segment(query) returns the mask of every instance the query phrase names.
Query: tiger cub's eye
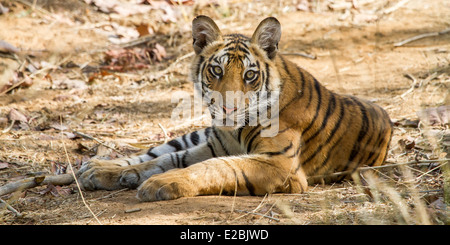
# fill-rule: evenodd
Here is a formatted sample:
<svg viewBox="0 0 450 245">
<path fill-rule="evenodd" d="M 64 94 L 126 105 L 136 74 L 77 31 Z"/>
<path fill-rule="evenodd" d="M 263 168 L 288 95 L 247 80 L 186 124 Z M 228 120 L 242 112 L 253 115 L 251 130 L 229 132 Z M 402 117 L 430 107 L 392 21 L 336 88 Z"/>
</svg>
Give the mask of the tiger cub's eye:
<svg viewBox="0 0 450 245">
<path fill-rule="evenodd" d="M 214 66 L 210 68 L 212 69 L 211 70 L 213 74 L 217 76 L 221 76 L 222 74 L 222 68 L 219 66 Z"/>
<path fill-rule="evenodd" d="M 249 82 L 255 79 L 257 75 L 257 73 L 256 72 L 252 70 L 249 70 L 245 73 L 244 78 L 244 79 L 248 81 Z"/>
</svg>

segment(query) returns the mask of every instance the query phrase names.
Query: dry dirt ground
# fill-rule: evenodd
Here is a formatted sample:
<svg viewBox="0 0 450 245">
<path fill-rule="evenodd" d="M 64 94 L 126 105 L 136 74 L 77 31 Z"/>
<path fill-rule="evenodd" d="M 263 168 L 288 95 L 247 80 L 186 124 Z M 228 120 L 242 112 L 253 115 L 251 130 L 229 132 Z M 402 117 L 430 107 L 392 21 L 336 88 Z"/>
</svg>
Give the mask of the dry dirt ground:
<svg viewBox="0 0 450 245">
<path fill-rule="evenodd" d="M 170 100 L 181 92 L 192 93 L 193 89 L 188 77 L 191 47 L 190 22 L 196 14 L 206 14 L 215 19 L 224 33 L 239 32 L 249 36 L 265 16 L 276 16 L 282 24 L 282 39 L 279 48 L 288 58 L 310 72 L 329 89 L 369 99 L 386 109 L 395 123 L 396 129 L 387 161 L 391 164 L 419 161 L 413 164 L 375 170 L 383 181 L 375 181 L 368 172 L 362 174 L 363 181 L 312 186 L 305 194 L 276 194 L 260 197 L 207 196 L 141 204 L 135 197 L 136 190 L 82 192 L 85 204 L 75 184 L 60 186 L 41 186 L 1 196 L 2 200 L 10 204 L 20 215 L 9 210 L 5 204 L 0 204 L 0 224 L 132 224 L 444 224 L 449 222 L 443 191 L 445 184 L 443 170 L 450 140 L 448 122 L 441 118 L 434 126 L 425 126 L 427 116 L 419 117 L 418 112 L 428 108 L 434 112 L 438 106 L 449 116 L 450 59 L 450 32 L 442 32 L 450 27 L 450 2 L 441 0 L 423 1 L 343 1 L 181 1 L 182 5 L 170 5 L 163 1 L 150 1 L 152 9 L 139 12 L 132 5 L 100 6 L 93 1 L 22 1 L 0 1 L 0 38 L 20 50 L 0 49 L 0 186 L 26 177 L 70 172 L 69 161 L 76 170 L 81 162 L 97 155 L 113 158 L 132 153 L 164 141 L 163 127 L 171 138 L 199 128 L 194 123 L 202 119 L 171 121 L 171 114 L 178 104 Z M 151 38 L 140 44 L 127 43 L 131 54 L 145 48 L 151 50 L 143 60 L 128 56 L 115 69 L 106 57 L 108 52 L 126 46 L 127 42 L 146 35 Z M 435 34 L 398 46 L 398 42 L 426 33 Z M 112 1 L 120 3 L 134 3 L 138 1 Z M 131 66 L 139 62 L 144 66 Z"/>
</svg>

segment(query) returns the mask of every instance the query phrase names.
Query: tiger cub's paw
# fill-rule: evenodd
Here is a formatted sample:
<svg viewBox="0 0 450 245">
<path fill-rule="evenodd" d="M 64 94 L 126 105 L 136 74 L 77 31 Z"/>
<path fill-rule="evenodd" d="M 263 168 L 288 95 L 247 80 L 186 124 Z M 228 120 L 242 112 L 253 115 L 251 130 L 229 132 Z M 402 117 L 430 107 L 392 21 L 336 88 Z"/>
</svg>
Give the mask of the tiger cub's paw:
<svg viewBox="0 0 450 245">
<path fill-rule="evenodd" d="M 198 195 L 197 188 L 191 183 L 182 175 L 177 175 L 178 170 L 173 170 L 167 173 L 158 174 L 153 176 L 141 184 L 138 188 L 137 198 L 142 201 L 152 201 L 169 200 L 176 199 L 182 197 L 189 197 Z"/>
<path fill-rule="evenodd" d="M 92 160 L 82 165 L 80 169 L 77 174 L 78 181 L 82 189 L 87 190 L 115 190 L 123 188 L 137 188 L 139 185 L 140 176 L 138 171 L 132 166 L 122 166 L 119 164 L 113 162 L 115 161 L 101 160 Z"/>
</svg>

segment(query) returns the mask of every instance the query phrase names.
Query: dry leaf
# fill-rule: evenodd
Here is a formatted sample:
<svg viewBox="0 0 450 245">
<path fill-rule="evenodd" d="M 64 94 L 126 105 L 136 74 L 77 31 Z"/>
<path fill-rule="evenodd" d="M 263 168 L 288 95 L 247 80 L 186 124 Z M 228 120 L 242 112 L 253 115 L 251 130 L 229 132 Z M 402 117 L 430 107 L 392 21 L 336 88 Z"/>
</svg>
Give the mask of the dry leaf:
<svg viewBox="0 0 450 245">
<path fill-rule="evenodd" d="M 22 113 L 14 109 L 11 109 L 8 115 L 9 120 L 12 121 L 18 121 L 22 122 L 27 123 L 28 121 L 27 117 Z"/>
<path fill-rule="evenodd" d="M 9 12 L 9 8 L 2 6 L 1 2 L 0 5 L 0 14 L 8 13 Z"/>
<path fill-rule="evenodd" d="M 66 125 L 59 123 L 52 123 L 50 126 L 50 127 L 60 131 L 68 130 L 69 129 Z"/>
<path fill-rule="evenodd" d="M 66 173 L 67 167 L 64 165 L 60 163 L 55 162 L 51 162 L 51 171 L 52 173 L 57 175 L 64 174 Z"/>
<path fill-rule="evenodd" d="M 417 128 L 419 123 L 419 120 L 401 119 L 402 120 L 398 120 L 393 122 L 395 126 L 410 127 Z"/>
<path fill-rule="evenodd" d="M 145 47 L 141 48 L 137 47 L 131 48 L 121 48 L 109 50 L 105 53 L 105 61 L 102 67 L 104 69 L 119 71 L 133 70 L 140 69 L 149 68 L 153 62 L 159 62 L 163 60 L 167 55 L 164 47 L 156 43 L 151 47 Z"/>
<path fill-rule="evenodd" d="M 59 89 L 63 90 L 70 89 L 78 89 L 83 90 L 89 88 L 83 80 L 75 79 L 70 79 L 66 78 L 68 79 L 57 80 L 53 80 L 53 82 L 51 88 L 54 89 Z"/>
<path fill-rule="evenodd" d="M 41 133 L 38 137 L 39 140 L 57 140 L 58 138 L 53 136 Z"/>
<path fill-rule="evenodd" d="M 302 11 L 309 12 L 311 11 L 310 6 L 310 4 L 308 0 L 301 0 L 299 4 L 296 7 L 296 9 Z"/>
<path fill-rule="evenodd" d="M 0 88 L 0 94 L 3 93 L 4 93 L 13 87 L 13 86 L 18 87 L 29 87 L 33 84 L 33 80 L 27 75 L 24 73 L 20 71 L 16 71 L 14 72 L 13 73 L 11 79 L 5 83 L 3 84 L 5 85 Z"/>
<path fill-rule="evenodd" d="M 4 169 L 9 168 L 9 164 L 5 162 L 0 162 L 0 169 Z"/>
<path fill-rule="evenodd" d="M 141 13 L 146 13 L 153 9 L 153 7 L 148 5 L 138 4 L 131 2 L 124 2 L 116 0 L 84 0 L 87 4 L 91 4 L 97 7 L 99 11 L 103 12 L 104 13 L 116 13 L 124 17 Z"/>
<path fill-rule="evenodd" d="M 338 11 L 352 8 L 353 4 L 350 2 L 340 2 L 338 3 L 332 3 L 328 4 L 328 8 L 331 10 Z"/>
<path fill-rule="evenodd" d="M 140 25 L 136 26 L 136 30 L 137 30 L 139 34 L 139 38 L 140 37 L 148 35 L 153 34 L 153 29 L 150 28 L 148 24 L 145 24 L 141 23 Z"/>
<path fill-rule="evenodd" d="M 434 126 L 444 126 L 449 124 L 450 122 L 450 105 L 439 106 L 441 107 L 428 108 L 417 112 L 418 118 L 419 116 L 420 121 L 427 125 Z"/>
<path fill-rule="evenodd" d="M 172 5 L 181 5 L 179 4 L 186 5 L 192 5 L 196 2 L 193 0 L 166 0 L 166 2 Z M 155 2 L 153 1 L 149 1 L 149 0 L 146 2 Z"/>
<path fill-rule="evenodd" d="M 17 53 L 21 50 L 19 49 L 5 41 L 1 40 L 0 41 L 0 52 L 9 53 Z"/>
<path fill-rule="evenodd" d="M 359 13 L 354 15 L 353 20 L 355 23 L 359 23 L 364 22 L 369 23 L 374 22 L 378 20 L 378 16 L 375 14 L 374 14 Z"/>
<path fill-rule="evenodd" d="M 72 193 L 74 191 L 69 187 L 56 186 L 52 184 L 48 184 L 46 188 L 38 192 L 39 194 L 43 195 L 47 194 L 51 194 L 56 197 L 59 196 L 66 196 Z"/>
<path fill-rule="evenodd" d="M 415 146 L 415 140 L 413 138 L 409 137 L 405 138 L 407 139 L 401 139 L 398 141 L 399 145 L 404 152 L 407 151 L 408 151 L 414 148 Z"/>
</svg>

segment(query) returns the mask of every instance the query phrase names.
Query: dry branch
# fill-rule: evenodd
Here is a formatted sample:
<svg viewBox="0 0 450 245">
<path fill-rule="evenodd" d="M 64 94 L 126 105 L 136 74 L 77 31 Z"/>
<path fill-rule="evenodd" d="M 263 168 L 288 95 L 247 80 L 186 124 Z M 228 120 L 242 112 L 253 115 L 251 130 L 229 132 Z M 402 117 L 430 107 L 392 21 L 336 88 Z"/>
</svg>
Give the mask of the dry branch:
<svg viewBox="0 0 450 245">
<path fill-rule="evenodd" d="M 404 5 L 411 0 L 403 0 L 399 2 L 395 5 L 394 6 L 384 10 L 383 13 L 384 14 L 389 14 L 395 11 Z"/>
<path fill-rule="evenodd" d="M 448 28 L 442 31 L 438 32 L 436 32 L 426 33 L 409 38 L 400 42 L 395 43 L 394 46 L 397 47 L 403 46 L 405 44 L 421 39 L 429 37 L 442 35 L 446 34 L 450 32 L 450 28 Z"/>
<path fill-rule="evenodd" d="M 96 141 L 98 143 L 118 153 L 122 155 L 124 155 L 124 153 L 116 149 L 115 148 L 110 146 L 98 139 L 94 137 L 77 131 L 73 131 L 73 133 L 85 138 Z"/>
<path fill-rule="evenodd" d="M 154 76 L 150 76 L 150 80 L 156 80 L 173 71 L 176 65 L 180 62 L 187 58 L 194 56 L 194 52 L 191 52 L 178 58 L 171 64 L 165 69 L 159 72 L 155 75 Z"/>
<path fill-rule="evenodd" d="M 5 201 L 4 200 L 0 198 L 0 202 L 5 205 L 8 210 L 14 213 L 16 217 L 21 218 L 19 217 L 23 217 L 23 216 L 20 212 L 15 209 Z"/>
<path fill-rule="evenodd" d="M 53 185 L 69 185 L 73 183 L 74 179 L 72 174 L 61 174 L 63 175 L 46 176 L 42 176 L 32 177 L 6 184 L 0 187 L 0 196 L 6 195 L 14 192 L 36 187 L 36 186 L 52 184 Z"/>
<path fill-rule="evenodd" d="M 259 213 L 247 211 L 245 210 L 234 210 L 238 212 L 250 214 L 264 217 L 269 219 L 274 220 L 278 222 L 281 220 L 277 218 L 274 218 L 274 217 Z"/>
<path fill-rule="evenodd" d="M 292 53 L 288 52 L 281 52 L 282 55 L 290 55 L 299 56 L 315 60 L 316 58 L 317 60 L 317 56 L 313 54 L 309 54 L 305 53 L 297 52 Z"/>
<path fill-rule="evenodd" d="M 405 78 L 406 77 L 410 78 L 413 82 L 410 88 L 411 89 L 409 89 L 401 95 L 400 96 L 403 100 L 405 96 L 410 93 L 414 90 L 417 84 L 417 80 L 413 75 L 409 74 L 405 74 Z"/>
</svg>

